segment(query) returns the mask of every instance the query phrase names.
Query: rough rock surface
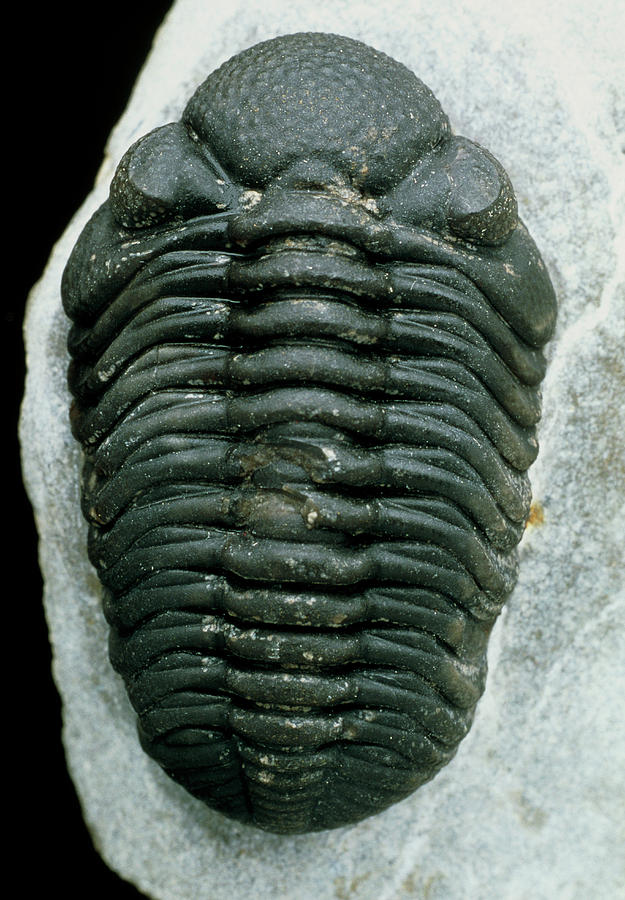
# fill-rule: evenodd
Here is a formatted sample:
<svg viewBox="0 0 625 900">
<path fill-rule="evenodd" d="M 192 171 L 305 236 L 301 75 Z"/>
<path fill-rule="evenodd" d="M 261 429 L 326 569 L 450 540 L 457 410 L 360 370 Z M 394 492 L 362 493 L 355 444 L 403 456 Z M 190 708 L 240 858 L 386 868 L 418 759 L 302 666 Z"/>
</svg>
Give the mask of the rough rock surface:
<svg viewBox="0 0 625 900">
<path fill-rule="evenodd" d="M 56 681 L 63 698 L 68 763 L 96 843 L 109 865 L 155 900 L 220 900 L 230 896 L 335 900 L 579 898 L 621 896 L 625 888 L 625 718 L 625 595 L 623 507 L 625 503 L 625 381 L 624 192 L 623 150 L 625 69 L 619 40 L 625 24 L 618 0 L 600 0 L 591 11 L 581 2 L 499 4 L 486 0 L 454 8 L 423 2 L 275 2 L 256 7 L 240 2 L 217 7 L 199 0 L 178 0 L 164 25 L 123 118 L 113 132 L 97 184 L 53 251 L 47 270 L 31 296 L 27 321 L 29 375 L 22 419 L 23 470 L 38 522 Z M 69 432 L 65 381 L 67 325 L 60 306 L 59 279 L 70 249 L 90 214 L 104 200 L 115 165 L 129 144 L 151 128 L 177 118 L 192 90 L 211 70 L 240 49 L 277 34 L 305 30 L 339 32 L 364 41 L 404 62 L 433 90 L 458 132 L 488 147 L 507 169 L 519 199 L 520 212 L 543 253 L 560 299 L 560 316 L 544 391 L 541 455 L 531 471 L 535 512 L 521 547 L 521 577 L 491 640 L 489 681 L 472 730 L 455 759 L 431 782 L 401 804 L 354 827 L 305 836 L 282 837 L 239 826 L 210 811 L 167 778 L 139 748 L 129 702 L 107 659 L 107 631 L 99 606 L 98 584 L 85 556 L 85 527 L 78 504 L 79 451 Z"/>
</svg>

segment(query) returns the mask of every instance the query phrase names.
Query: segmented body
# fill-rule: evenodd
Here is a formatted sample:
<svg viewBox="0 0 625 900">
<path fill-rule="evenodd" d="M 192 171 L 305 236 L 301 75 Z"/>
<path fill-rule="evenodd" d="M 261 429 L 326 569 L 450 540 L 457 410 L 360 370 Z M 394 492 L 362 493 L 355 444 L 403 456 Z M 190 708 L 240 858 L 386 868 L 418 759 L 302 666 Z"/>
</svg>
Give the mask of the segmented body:
<svg viewBox="0 0 625 900">
<path fill-rule="evenodd" d="M 357 821 L 406 796 L 449 761 L 467 730 L 485 683 L 487 635 L 516 579 L 516 552 L 531 500 L 526 471 L 535 457 L 543 345 L 553 326 L 553 294 L 539 254 L 520 223 L 505 174 L 486 152 L 450 135 L 446 119 L 425 87 L 396 63 L 353 41 L 328 35 L 295 36 L 270 41 L 235 58 L 198 89 L 182 120 L 137 143 L 121 163 L 108 201 L 85 229 L 66 271 L 63 300 L 74 323 L 70 339 L 74 432 L 84 446 L 83 504 L 90 525 L 89 552 L 104 587 L 113 666 L 124 676 L 145 750 L 192 793 L 233 818 L 279 832 L 319 830 Z M 366 128 L 369 112 L 355 110 L 351 154 L 342 154 L 341 121 L 309 124 L 326 101 L 323 73 L 311 83 L 318 105 L 291 133 L 266 122 L 256 130 L 241 114 L 250 141 L 223 131 L 228 107 L 257 109 L 254 93 L 267 93 L 277 70 L 294 97 L 312 89 L 304 55 L 310 44 L 334 80 L 347 55 L 377 83 L 414 78 L 414 103 L 427 111 L 406 151 L 406 135 L 385 158 Z M 453 192 L 461 176 L 483 185 L 462 203 Z M 420 178 L 424 159 L 432 176 Z"/>
</svg>

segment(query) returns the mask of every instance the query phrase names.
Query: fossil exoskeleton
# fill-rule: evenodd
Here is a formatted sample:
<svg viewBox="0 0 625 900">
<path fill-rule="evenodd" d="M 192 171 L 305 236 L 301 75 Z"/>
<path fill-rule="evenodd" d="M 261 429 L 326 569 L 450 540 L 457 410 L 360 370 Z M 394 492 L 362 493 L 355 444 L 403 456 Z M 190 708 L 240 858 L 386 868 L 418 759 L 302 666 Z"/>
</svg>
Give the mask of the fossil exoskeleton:
<svg viewBox="0 0 625 900">
<path fill-rule="evenodd" d="M 455 136 L 433 93 L 401 64 L 357 41 L 331 34 L 294 34 L 259 44 L 227 61 L 196 90 L 179 121 L 159 127 L 130 147 L 117 169 L 108 199 L 85 228 L 66 268 L 62 293 L 69 318 L 73 431 L 84 447 L 83 502 L 89 525 L 89 554 L 102 582 L 113 664 L 125 680 L 145 750 L 194 795 L 231 817 L 277 832 L 315 831 L 355 822 L 408 795 L 450 760 L 468 729 L 484 685 L 488 634 L 517 577 L 516 547 L 528 516 L 530 493 L 526 472 L 536 455 L 544 345 L 555 326 L 554 294 L 541 257 L 521 221 L 509 179 L 494 156 L 466 138 Z"/>
</svg>

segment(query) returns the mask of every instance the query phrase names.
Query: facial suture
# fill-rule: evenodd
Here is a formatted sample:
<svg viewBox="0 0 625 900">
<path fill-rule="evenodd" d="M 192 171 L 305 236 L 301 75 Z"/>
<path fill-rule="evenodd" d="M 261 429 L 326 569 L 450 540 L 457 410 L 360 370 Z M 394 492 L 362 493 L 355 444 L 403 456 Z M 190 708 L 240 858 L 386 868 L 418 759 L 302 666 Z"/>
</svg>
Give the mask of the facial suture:
<svg viewBox="0 0 625 900">
<path fill-rule="evenodd" d="M 64 273 L 63 304 L 73 324 L 69 339 L 73 431 L 83 447 L 82 501 L 89 528 L 89 554 L 103 586 L 112 664 L 125 680 L 144 749 L 189 792 L 232 818 L 275 832 L 307 832 L 353 823 L 407 796 L 448 763 L 469 728 L 485 681 L 488 634 L 517 577 L 516 551 L 530 507 L 527 470 L 536 456 L 544 345 L 554 329 L 555 297 L 541 257 L 518 216 L 514 192 L 502 167 L 485 149 L 453 133 L 432 93 L 406 68 L 370 47 L 337 35 L 295 34 L 262 43 L 230 59 L 196 90 L 181 118 L 139 139 L 122 158 L 106 201 L 84 229 Z"/>
</svg>

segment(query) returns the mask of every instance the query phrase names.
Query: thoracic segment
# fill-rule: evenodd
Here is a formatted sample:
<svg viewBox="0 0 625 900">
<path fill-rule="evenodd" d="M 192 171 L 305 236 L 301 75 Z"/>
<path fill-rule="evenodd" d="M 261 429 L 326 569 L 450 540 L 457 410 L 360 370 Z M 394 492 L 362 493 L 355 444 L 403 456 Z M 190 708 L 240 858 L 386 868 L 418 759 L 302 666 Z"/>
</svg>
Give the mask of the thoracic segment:
<svg viewBox="0 0 625 900">
<path fill-rule="evenodd" d="M 86 448 L 82 504 L 90 522 L 90 555 L 107 590 L 105 611 L 112 628 L 111 659 L 126 681 L 146 750 L 191 792 L 234 817 L 286 833 L 324 828 L 356 820 L 410 793 L 449 760 L 468 728 L 485 678 L 485 649 L 489 630 L 516 577 L 515 552 L 529 506 L 525 470 L 537 452 L 532 428 L 539 415 L 540 355 L 518 339 L 474 287 L 462 294 L 455 275 L 431 266 L 392 267 L 345 246 L 352 272 L 322 283 L 324 255 L 315 250 L 316 268 L 306 277 L 311 254 L 304 248 L 251 250 L 246 257 L 208 250 L 155 259 L 93 322 L 75 327 L 72 339 L 75 432 Z M 261 293 L 248 288 L 289 256 L 280 285 L 273 278 Z M 391 282 L 394 290 L 376 305 L 375 285 Z"/>
</svg>

